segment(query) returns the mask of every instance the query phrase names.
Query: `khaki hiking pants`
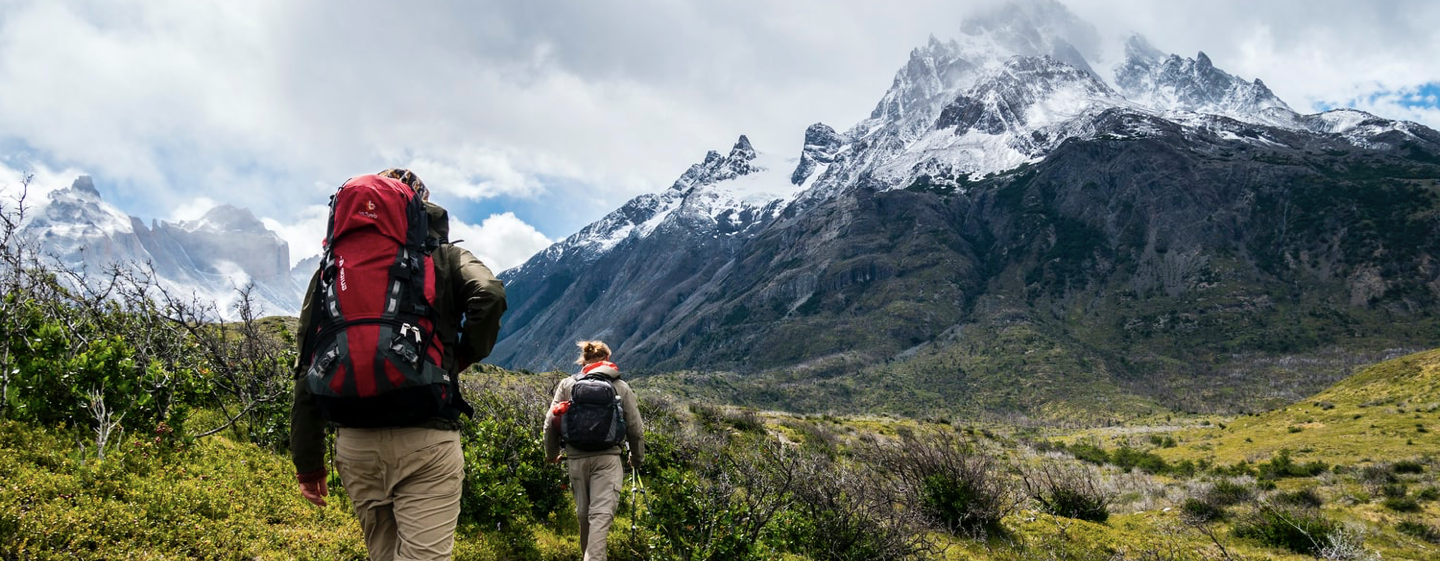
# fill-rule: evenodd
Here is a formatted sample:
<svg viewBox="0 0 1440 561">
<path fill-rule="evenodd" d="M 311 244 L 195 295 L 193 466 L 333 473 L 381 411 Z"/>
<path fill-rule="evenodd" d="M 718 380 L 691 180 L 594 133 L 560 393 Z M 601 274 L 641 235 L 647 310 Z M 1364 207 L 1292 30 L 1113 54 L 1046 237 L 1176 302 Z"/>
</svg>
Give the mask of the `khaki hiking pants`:
<svg viewBox="0 0 1440 561">
<path fill-rule="evenodd" d="M 621 456 L 614 454 L 567 459 L 570 482 L 574 497 L 580 530 L 580 543 L 584 556 L 584 561 L 605 561 L 607 557 L 607 539 L 619 498 L 624 477 Z"/>
<path fill-rule="evenodd" d="M 357 429 L 341 427 L 336 438 L 336 467 L 360 523 L 371 561 L 447 560 L 451 558 L 460 506 L 464 461 L 458 431 L 422 428 Z"/>
</svg>

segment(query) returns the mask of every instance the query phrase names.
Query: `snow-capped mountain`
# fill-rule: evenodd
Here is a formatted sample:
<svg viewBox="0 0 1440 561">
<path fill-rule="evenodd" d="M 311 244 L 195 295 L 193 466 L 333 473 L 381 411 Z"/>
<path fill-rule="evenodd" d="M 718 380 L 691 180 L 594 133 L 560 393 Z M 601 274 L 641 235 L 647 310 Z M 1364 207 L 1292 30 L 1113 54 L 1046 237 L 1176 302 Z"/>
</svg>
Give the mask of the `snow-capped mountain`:
<svg viewBox="0 0 1440 561">
<path fill-rule="evenodd" d="M 717 236 L 733 236 L 746 233 L 775 216 L 782 204 L 789 201 L 804 185 L 791 182 L 794 160 L 782 160 L 770 155 L 759 155 L 746 137 L 742 135 L 726 156 L 714 151 L 708 152 L 703 161 L 692 166 L 662 193 L 641 195 L 577 233 L 547 249 L 518 268 L 522 271 L 533 263 L 554 262 L 568 255 L 585 263 L 598 258 L 628 239 L 647 236 L 661 228 L 713 232 Z"/>
<path fill-rule="evenodd" d="M 909 358 L 925 344 L 945 348 L 963 327 L 1001 317 L 1048 321 L 1078 297 L 1097 306 L 1061 316 L 1055 332 L 1083 338 L 1065 320 L 1110 321 L 1115 294 L 1176 298 L 1200 287 L 1238 283 L 1263 303 L 1300 278 L 1353 305 L 1413 309 L 1440 289 L 1396 292 L 1416 279 L 1377 276 L 1379 254 L 1354 242 L 1358 230 L 1344 228 L 1356 203 L 1310 204 L 1310 200 L 1364 191 L 1389 173 L 1416 178 L 1440 151 L 1440 133 L 1348 109 L 1301 116 L 1257 79 L 1233 76 L 1201 53 L 1192 58 L 1163 54 L 1137 35 L 1108 41 L 1054 0 L 1025 0 L 962 23 L 954 39 L 933 38 L 913 51 L 869 116 L 843 132 L 819 122 L 809 128 L 795 158 L 756 150 L 744 136 L 726 156 L 713 151 L 662 192 L 638 196 L 613 213 L 503 274 L 511 305 L 493 360 L 502 365 L 530 369 L 565 368 L 575 340 L 600 337 L 622 352 L 633 367 L 656 370 L 727 369 L 751 372 L 783 367 L 833 373 Z M 1331 246 L 1314 248 L 1272 217 L 1292 212 L 1300 204 L 1311 214 L 1298 227 Z M 1427 250 L 1405 251 L 1420 279 L 1413 286 L 1440 286 Z M 1187 314 L 1184 301 L 1152 306 Z M 1215 269 L 1239 261 L 1248 269 Z"/>
<path fill-rule="evenodd" d="M 214 303 L 222 318 L 233 319 L 236 313 L 233 306 L 239 299 L 238 288 L 253 284 L 252 304 L 263 315 L 298 315 L 301 294 L 291 277 L 288 244 L 254 217 L 250 211 L 226 205 L 211 210 L 198 220 L 176 222 L 153 221 L 149 227 L 104 200 L 89 176 L 80 176 L 69 187 L 50 191 L 43 200 L 30 201 L 21 233 L 67 267 L 99 274 L 111 264 L 152 269 L 161 285 L 180 299 Z"/>
<path fill-rule="evenodd" d="M 1383 146 L 1386 135 L 1414 136 L 1416 124 L 1382 119 L 1357 110 L 1341 109 L 1313 115 L 1298 115 L 1258 79 L 1247 81 L 1218 69 L 1202 51 L 1194 59 L 1160 53 L 1138 34 L 1123 40 L 1118 61 L 1106 61 L 1098 32 L 1055 0 L 1031 0 L 1007 4 L 993 13 L 963 22 L 958 39 L 942 41 L 932 36 L 926 45 L 915 49 L 869 117 L 843 134 L 820 122 L 809 127 L 798 161 L 756 152 L 743 135 L 727 157 L 713 151 L 687 171 L 665 192 L 641 195 L 521 266 L 553 260 L 566 253 L 581 252 L 587 260 L 597 259 L 630 237 L 643 237 L 671 222 L 707 229 L 691 219 L 706 215 L 717 231 L 730 235 L 764 224 L 755 217 L 772 216 L 790 202 L 822 200 L 862 183 L 902 189 L 920 177 L 955 176 L 976 179 L 1040 160 L 1064 141 L 1115 133 L 1115 111 L 1136 115 L 1126 122 L 1170 122 L 1194 131 L 1234 138 L 1254 138 L 1252 124 L 1341 136 L 1359 147 Z M 770 179 L 741 181 L 737 178 L 794 161 L 790 181 L 800 189 L 783 188 Z M 1125 130 L 1143 136 L 1157 129 L 1141 126 Z M 1110 69 L 1103 77 L 1094 67 Z"/>
</svg>

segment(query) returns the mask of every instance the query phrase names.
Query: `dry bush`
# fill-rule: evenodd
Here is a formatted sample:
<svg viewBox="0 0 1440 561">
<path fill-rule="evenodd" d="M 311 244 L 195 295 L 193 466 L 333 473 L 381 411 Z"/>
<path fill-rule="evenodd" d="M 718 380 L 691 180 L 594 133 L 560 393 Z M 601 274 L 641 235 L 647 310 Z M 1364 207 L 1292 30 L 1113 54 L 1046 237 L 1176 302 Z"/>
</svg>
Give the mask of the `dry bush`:
<svg viewBox="0 0 1440 561">
<path fill-rule="evenodd" d="M 999 532 L 1001 519 L 1016 509 L 1019 501 L 1000 465 L 995 459 L 976 450 L 974 446 L 961 440 L 955 433 L 941 430 L 930 430 L 896 441 L 876 441 L 862 446 L 857 455 L 861 461 L 873 466 L 879 474 L 892 478 L 899 483 L 908 504 L 918 505 L 936 527 L 955 533 L 978 537 Z"/>
<path fill-rule="evenodd" d="M 1097 468 L 1084 465 L 1069 465 L 1058 463 L 1045 463 L 1022 471 L 1022 479 L 1028 496 L 1040 505 L 1041 510 L 1059 516 L 1103 523 L 1109 516 L 1109 509 L 1117 497 L 1117 492 L 1104 484 Z"/>
</svg>

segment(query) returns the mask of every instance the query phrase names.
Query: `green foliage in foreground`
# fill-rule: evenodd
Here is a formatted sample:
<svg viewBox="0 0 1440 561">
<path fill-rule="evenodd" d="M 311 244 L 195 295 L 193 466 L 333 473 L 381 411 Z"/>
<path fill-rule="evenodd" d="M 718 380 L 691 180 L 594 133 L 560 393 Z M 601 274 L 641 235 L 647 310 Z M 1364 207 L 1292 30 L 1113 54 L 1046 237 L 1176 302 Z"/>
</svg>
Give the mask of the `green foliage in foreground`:
<svg viewBox="0 0 1440 561">
<path fill-rule="evenodd" d="M 357 524 L 342 503 L 318 510 L 300 499 L 289 461 L 252 445 L 215 437 L 190 444 L 169 444 L 157 437 L 132 435 L 100 461 L 75 446 L 76 439 L 85 437 L 71 431 L 37 428 L 13 421 L 0 421 L 0 554 L 3 559 L 110 559 L 133 558 L 166 559 L 194 558 L 335 559 L 364 557 Z"/>
</svg>

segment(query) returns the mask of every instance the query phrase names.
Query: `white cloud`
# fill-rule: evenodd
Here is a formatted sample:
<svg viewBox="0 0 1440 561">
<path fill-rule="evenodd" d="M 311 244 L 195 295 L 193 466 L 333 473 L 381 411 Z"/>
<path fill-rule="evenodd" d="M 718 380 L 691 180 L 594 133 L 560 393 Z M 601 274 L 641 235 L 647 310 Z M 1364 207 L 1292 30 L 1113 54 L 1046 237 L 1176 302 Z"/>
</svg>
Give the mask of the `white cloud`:
<svg viewBox="0 0 1440 561">
<path fill-rule="evenodd" d="M 73 168 L 55 170 L 45 165 L 11 161 L 6 158 L 0 158 L 0 207 L 6 212 L 15 212 L 23 202 L 25 209 L 34 208 L 46 200 L 51 192 L 70 187 L 78 176 L 84 174 Z M 30 182 L 25 182 L 28 176 Z"/>
<path fill-rule="evenodd" d="M 436 190 L 469 200 L 524 199 L 571 189 L 616 205 L 639 193 L 663 188 L 710 149 L 723 150 L 745 133 L 761 151 L 795 155 L 807 126 L 820 120 L 842 131 L 868 115 L 909 53 L 929 36 L 952 38 L 976 3 L 941 0 L 889 3 L 860 0 L 740 0 L 722 3 L 640 0 L 620 6 L 576 0 L 547 3 L 450 1 L 401 6 L 377 0 L 198 2 L 186 0 L 115 0 L 107 2 L 4 1 L 0 34 L 0 145 L 21 145 L 58 169 L 87 169 L 112 201 L 137 217 L 177 216 L 197 197 L 246 207 L 279 223 L 302 223 L 310 203 L 321 202 L 347 177 L 399 165 L 412 166 Z M 1138 30 L 1160 49 L 1189 57 L 1203 49 L 1222 70 L 1263 81 L 1299 111 L 1434 81 L 1440 76 L 1440 3 L 1418 0 L 1347 2 L 1340 0 L 1215 0 L 1201 4 L 1136 0 L 1068 0 L 1066 4 L 1109 37 Z M 1376 103 L 1361 109 L 1440 127 L 1435 112 Z M 561 220 L 577 229 L 598 215 Z"/>
<path fill-rule="evenodd" d="M 323 251 L 323 242 L 328 224 L 329 212 L 328 204 L 310 205 L 301 208 L 295 221 L 285 222 L 267 217 L 260 220 L 269 229 L 276 232 L 289 245 L 290 264 L 292 268 L 300 261 L 319 254 Z"/>
<path fill-rule="evenodd" d="M 451 218 L 451 240 L 462 240 L 456 244 L 469 250 L 496 273 L 522 264 L 536 253 L 551 245 L 554 241 L 547 238 L 533 227 L 519 219 L 511 212 L 488 216 L 478 227 Z"/>
<path fill-rule="evenodd" d="M 198 197 L 190 201 L 175 208 L 172 212 L 169 220 L 174 222 L 198 220 L 208 212 L 219 204 L 208 197 Z"/>
<path fill-rule="evenodd" d="M 529 172 L 520 171 L 512 161 L 512 156 L 500 151 L 481 147 L 463 146 L 454 152 L 436 158 L 421 156 L 411 159 L 405 167 L 416 172 L 433 192 L 443 191 L 448 195 L 476 201 L 506 195 L 517 197 L 526 197 L 537 193 L 544 188 L 534 177 L 535 168 L 531 166 Z"/>
</svg>

